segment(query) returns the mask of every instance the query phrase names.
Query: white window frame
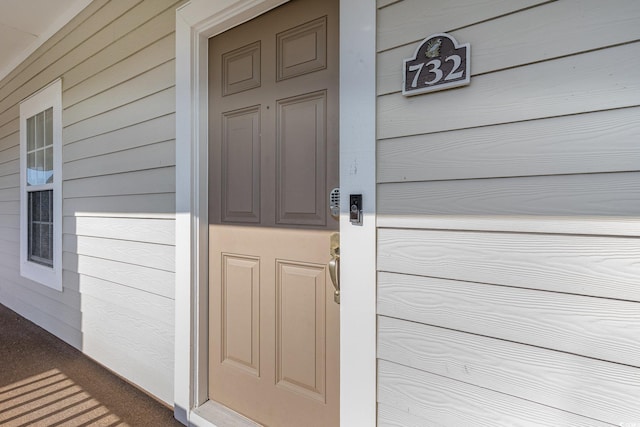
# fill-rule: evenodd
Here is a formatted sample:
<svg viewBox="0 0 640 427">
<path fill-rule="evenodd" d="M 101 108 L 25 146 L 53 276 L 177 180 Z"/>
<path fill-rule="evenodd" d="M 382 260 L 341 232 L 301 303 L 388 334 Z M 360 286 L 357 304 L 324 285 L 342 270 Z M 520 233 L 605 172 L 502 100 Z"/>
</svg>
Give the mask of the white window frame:
<svg viewBox="0 0 640 427">
<path fill-rule="evenodd" d="M 21 276 L 56 290 L 62 291 L 62 80 L 58 79 L 24 100 L 20 104 L 20 272 Z M 53 107 L 53 166 L 54 180 L 53 184 L 27 187 L 27 119 L 48 109 Z M 33 191 L 44 190 L 53 190 L 53 266 L 51 267 L 29 261 L 28 256 L 28 188 Z"/>
</svg>

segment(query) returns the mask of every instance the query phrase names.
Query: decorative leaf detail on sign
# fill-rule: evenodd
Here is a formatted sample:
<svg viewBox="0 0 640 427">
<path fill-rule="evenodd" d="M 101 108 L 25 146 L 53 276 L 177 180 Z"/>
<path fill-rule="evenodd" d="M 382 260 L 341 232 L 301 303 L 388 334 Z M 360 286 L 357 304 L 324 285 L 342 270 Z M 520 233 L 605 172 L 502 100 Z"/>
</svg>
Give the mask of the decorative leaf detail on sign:
<svg viewBox="0 0 640 427">
<path fill-rule="evenodd" d="M 431 40 L 427 45 L 426 50 L 426 57 L 429 58 L 435 58 L 440 56 L 440 48 L 442 43 L 441 39 Z"/>
</svg>

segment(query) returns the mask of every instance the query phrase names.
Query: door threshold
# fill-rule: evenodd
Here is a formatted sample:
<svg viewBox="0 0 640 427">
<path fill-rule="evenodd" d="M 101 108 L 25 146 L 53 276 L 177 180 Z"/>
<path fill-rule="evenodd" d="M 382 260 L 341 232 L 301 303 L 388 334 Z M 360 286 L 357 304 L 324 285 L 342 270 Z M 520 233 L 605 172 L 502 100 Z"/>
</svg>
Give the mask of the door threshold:
<svg viewBox="0 0 640 427">
<path fill-rule="evenodd" d="M 219 403 L 210 400 L 205 403 L 194 410 L 191 414 L 189 425 L 195 427 L 262 427 L 262 425 L 255 422 L 236 412 L 231 409 L 224 406 Z"/>
</svg>

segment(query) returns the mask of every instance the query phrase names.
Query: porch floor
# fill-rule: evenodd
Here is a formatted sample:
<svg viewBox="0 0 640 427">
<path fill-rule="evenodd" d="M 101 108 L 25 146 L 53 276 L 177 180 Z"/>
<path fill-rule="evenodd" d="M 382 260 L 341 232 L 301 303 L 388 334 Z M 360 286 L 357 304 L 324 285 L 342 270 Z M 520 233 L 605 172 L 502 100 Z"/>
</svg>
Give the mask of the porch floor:
<svg viewBox="0 0 640 427">
<path fill-rule="evenodd" d="M 50 426 L 183 426 L 173 418 L 173 411 L 85 356 L 79 351 L 4 306 L 0 304 L 0 427 Z"/>
</svg>

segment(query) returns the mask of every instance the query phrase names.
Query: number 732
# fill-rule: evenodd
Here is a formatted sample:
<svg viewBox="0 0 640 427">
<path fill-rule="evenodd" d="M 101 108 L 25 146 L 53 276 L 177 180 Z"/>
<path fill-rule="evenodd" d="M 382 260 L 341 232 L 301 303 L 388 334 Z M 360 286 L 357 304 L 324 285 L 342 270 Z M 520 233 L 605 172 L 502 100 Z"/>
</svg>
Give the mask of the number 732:
<svg viewBox="0 0 640 427">
<path fill-rule="evenodd" d="M 411 72 L 417 71 L 414 76 L 412 82 L 411 87 L 415 89 L 418 85 L 418 80 L 425 65 L 427 73 L 436 75 L 433 79 L 424 81 L 425 84 L 430 86 L 436 84 L 442 80 L 444 75 L 443 71 L 441 69 L 442 61 L 438 59 L 434 59 L 426 63 L 421 63 L 408 66 L 408 71 Z M 460 55 L 452 55 L 445 58 L 445 62 L 453 61 L 453 66 L 450 72 L 444 78 L 445 81 L 455 80 L 460 78 L 464 75 L 464 70 L 458 71 L 462 61 Z"/>
</svg>

